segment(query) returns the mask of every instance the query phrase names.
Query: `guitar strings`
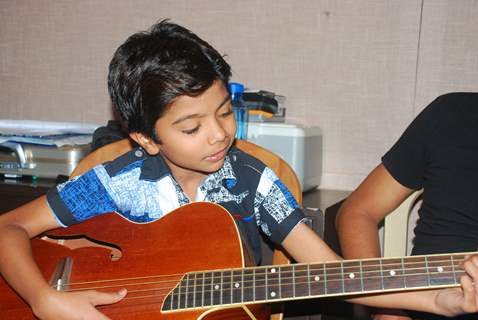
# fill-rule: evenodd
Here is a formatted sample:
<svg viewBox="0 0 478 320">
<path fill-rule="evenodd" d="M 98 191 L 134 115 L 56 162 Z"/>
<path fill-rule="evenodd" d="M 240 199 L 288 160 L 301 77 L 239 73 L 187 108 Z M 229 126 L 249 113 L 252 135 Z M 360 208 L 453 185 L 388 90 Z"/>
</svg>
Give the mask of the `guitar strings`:
<svg viewBox="0 0 478 320">
<path fill-rule="evenodd" d="M 231 275 L 226 276 L 226 282 L 224 282 L 224 277 L 219 276 L 211 277 L 204 277 L 200 279 L 204 284 L 196 284 L 196 279 L 188 280 L 194 284 L 183 284 L 188 281 L 181 278 L 186 274 L 179 274 L 113 279 L 102 281 L 102 280 L 64 284 L 65 287 L 80 286 L 80 288 L 74 289 L 68 289 L 64 291 L 68 291 L 107 289 L 140 286 L 148 286 L 161 285 L 156 287 L 143 289 L 132 289 L 128 291 L 130 296 L 132 293 L 167 291 L 166 293 L 141 296 L 125 297 L 125 299 L 141 299 L 155 297 L 165 297 L 177 285 L 181 285 L 184 290 L 190 291 L 195 291 L 196 287 L 204 288 L 206 281 L 212 281 L 206 285 L 212 287 L 215 280 L 222 285 L 221 291 L 226 287 L 226 290 L 248 290 L 252 288 L 258 289 L 272 286 L 270 285 L 248 286 L 256 280 L 242 280 L 234 281 L 232 273 L 235 270 L 264 270 L 264 274 L 258 273 L 255 274 L 260 276 L 264 275 L 264 279 L 257 280 L 257 282 L 266 282 L 265 270 L 275 268 L 279 270 L 275 275 L 277 278 L 271 281 L 284 281 L 294 280 L 291 282 L 277 283 L 277 286 L 282 286 L 293 285 L 297 286 L 309 284 L 309 279 L 313 278 L 314 274 L 299 276 L 292 275 L 298 272 L 307 272 L 307 270 L 300 270 L 294 269 L 289 265 L 283 266 L 273 266 L 237 269 L 230 269 Z M 398 267 L 400 270 L 402 265 L 416 265 L 418 262 L 404 263 L 396 263 L 381 264 L 381 270 L 366 270 L 361 272 L 357 270 L 355 272 L 364 276 L 353 279 L 342 278 L 342 275 L 347 272 L 339 272 L 333 273 L 333 271 L 350 269 L 350 266 L 343 266 L 325 269 L 332 272 L 326 272 L 327 280 L 321 279 L 312 282 L 316 285 L 334 282 L 340 283 L 351 280 L 361 280 L 384 279 L 402 277 L 415 277 L 425 275 L 434 275 L 446 273 L 445 269 L 441 272 L 426 272 L 410 273 L 380 276 L 380 275 L 371 276 L 367 275 L 388 272 L 396 269 L 383 269 L 392 266 Z M 159 281 L 150 281 L 123 283 L 118 283 L 106 285 L 100 285 L 89 287 L 82 287 L 83 285 L 144 280 L 150 280 L 153 279 L 159 279 Z M 451 265 L 453 271 L 449 271 L 448 273 L 453 273 L 455 279 L 458 273 L 465 274 L 460 270 L 455 270 L 461 261 L 456 262 Z M 448 258 L 447 260 L 436 260 L 429 262 L 435 264 L 434 268 L 445 268 L 450 266 L 446 265 L 442 266 L 438 263 L 449 262 Z M 413 270 L 423 271 L 431 267 L 423 267 L 421 268 L 410 268 L 409 271 Z M 242 283 L 241 289 L 233 288 L 233 283 Z M 213 290 L 202 290 L 203 294 L 212 294 Z M 203 271 L 203 273 L 224 272 L 218 270 Z M 366 265 L 367 268 L 380 266 L 380 264 L 375 265 Z M 323 268 L 319 270 L 308 270 L 314 272 L 320 271 L 323 272 Z M 202 272 L 192 272 L 188 274 L 198 274 Z M 244 276 L 256 276 L 253 274 L 247 274 Z M 441 279 L 434 277 L 435 282 Z M 289 269 L 282 271 L 280 267 Z M 448 281 L 449 277 L 442 277 Z M 326 263 L 317 265 L 328 265 Z M 360 266 L 353 266 L 354 269 Z M 284 277 L 285 274 L 291 275 Z M 340 277 L 335 279 L 336 275 Z M 355 273 L 352 269 L 351 273 Z"/>
<path fill-rule="evenodd" d="M 147 290 L 160 290 L 165 289 L 169 290 L 176 286 L 181 280 L 181 278 L 171 280 L 130 283 L 123 283 L 111 285 L 84 287 L 73 289 L 68 289 L 68 291 L 93 290 L 119 288 L 123 287 L 142 286 L 171 283 L 171 285 L 166 285 L 162 287 L 157 287 L 150 289 L 138 289 L 129 292 L 139 292 Z M 441 279 L 450 279 L 450 276 L 446 276 L 447 272 L 429 272 L 427 273 L 413 273 L 379 276 L 373 276 L 359 277 L 352 279 L 343 278 L 323 279 L 312 281 L 314 283 L 323 283 L 340 282 L 354 280 L 364 280 L 383 279 L 387 280 L 392 279 L 397 279 L 417 276 L 430 275 L 437 275 L 444 274 L 443 277 L 434 277 L 433 280 L 437 281 Z M 221 281 L 221 277 L 219 275 L 218 277 L 202 278 L 190 280 L 192 282 L 211 280 L 211 283 L 205 284 L 181 284 L 181 288 L 188 288 L 203 287 L 206 285 L 212 285 L 216 283 L 220 283 L 225 286 L 232 289 L 234 288 L 228 286 L 235 283 L 249 284 L 258 281 L 266 282 L 271 280 L 264 278 L 259 280 L 253 280 Z M 280 279 L 281 283 L 275 284 L 278 286 L 309 284 L 309 279 L 316 276 L 313 274 L 310 275 L 282 277 Z M 242 288 L 263 288 L 275 285 L 273 283 L 268 285 L 244 287 Z M 465 275 L 464 271 L 454 272 L 458 276 Z M 271 281 L 279 281 L 279 277 Z M 283 274 L 294 273 L 292 272 L 283 272 Z M 290 282 L 283 282 L 283 281 L 293 280 Z M 162 276 L 157 276 L 155 277 L 159 278 Z M 227 278 L 231 278 L 229 275 Z M 63 286 L 69 286 L 67 284 Z M 188 281 L 183 279 L 183 281 Z"/>
<path fill-rule="evenodd" d="M 99 280 L 67 283 L 63 284 L 65 286 L 70 286 L 90 284 L 112 282 L 159 278 L 176 278 L 169 281 L 177 281 L 186 274 L 211 273 L 215 272 L 220 273 L 226 271 L 243 271 L 261 270 L 265 273 L 267 269 L 277 269 L 281 270 L 277 273 L 291 273 L 317 271 L 323 272 L 324 269 L 323 264 L 315 264 L 311 266 L 319 266 L 319 269 L 306 269 L 298 270 L 297 267 L 308 265 L 295 264 L 293 270 L 291 265 L 285 265 L 243 268 L 235 268 L 215 270 L 207 270 L 195 272 L 189 272 L 163 275 L 159 275 L 136 277 Z M 391 263 L 385 264 L 367 265 L 364 271 L 354 269 L 356 273 L 362 274 L 373 273 L 382 273 L 387 271 L 403 269 L 401 263 Z M 343 270 L 355 268 L 360 268 L 360 266 L 341 266 L 337 267 L 326 267 L 325 270 L 328 277 L 340 276 L 346 273 L 354 272 L 352 270 L 349 272 L 343 272 Z M 445 268 L 450 267 L 457 272 L 461 270 L 455 270 L 459 265 L 461 261 L 458 264 L 454 263 L 447 265 L 439 264 L 443 262 L 448 262 L 448 260 L 434 260 L 435 268 L 441 267 Z M 416 270 L 431 269 L 430 265 L 425 267 L 407 268 L 407 271 Z M 429 272 L 413 274 L 405 274 L 408 275 L 434 274 Z M 415 265 L 418 263 L 414 262 L 412 263 L 404 263 L 404 265 Z M 381 267 L 378 269 L 369 270 L 373 267 Z M 107 288 L 107 286 L 103 286 L 95 288 Z M 282 270 L 284 267 L 292 269 Z M 388 269 L 390 266 L 396 267 Z M 337 270 L 340 272 L 332 273 Z M 367 277 L 362 277 L 363 279 L 367 279 Z"/>
<path fill-rule="evenodd" d="M 392 269 L 391 266 L 395 267 L 394 270 L 401 269 L 413 270 L 418 269 L 431 269 L 433 267 L 446 267 L 448 266 L 454 269 L 460 267 L 460 263 L 465 259 L 463 255 L 460 260 L 455 259 L 450 263 L 450 259 L 442 260 L 435 260 L 424 263 L 416 261 L 409 262 L 405 261 L 401 262 L 385 263 L 361 265 L 344 265 L 343 262 L 347 262 L 352 260 L 345 260 L 342 262 L 335 262 L 317 263 L 305 264 L 283 265 L 275 265 L 240 268 L 233 268 L 213 270 L 205 270 L 194 272 L 195 271 L 181 273 L 162 275 L 144 276 L 138 277 L 122 278 L 102 280 L 95 280 L 82 282 L 68 283 L 64 285 L 77 285 L 90 284 L 104 282 L 124 281 L 166 277 L 181 277 L 186 274 L 217 272 L 232 271 L 245 271 L 274 269 L 293 268 L 292 270 L 288 270 L 284 272 L 304 272 L 307 270 L 298 270 L 298 268 L 310 266 L 313 267 L 319 267 L 319 269 L 308 269 L 318 271 L 326 269 L 327 275 L 342 275 L 344 269 L 361 268 L 366 270 L 360 273 L 370 273 L 388 271 Z M 411 268 L 406 266 L 422 264 L 424 265 L 423 267 Z M 388 262 L 399 259 L 392 258 L 383 260 Z M 336 273 L 334 273 L 328 271 L 343 270 Z M 338 264 L 338 267 L 329 267 L 334 264 Z M 431 268 L 429 264 L 434 264 Z M 372 268 L 376 268 L 377 269 L 369 270 Z"/>
</svg>

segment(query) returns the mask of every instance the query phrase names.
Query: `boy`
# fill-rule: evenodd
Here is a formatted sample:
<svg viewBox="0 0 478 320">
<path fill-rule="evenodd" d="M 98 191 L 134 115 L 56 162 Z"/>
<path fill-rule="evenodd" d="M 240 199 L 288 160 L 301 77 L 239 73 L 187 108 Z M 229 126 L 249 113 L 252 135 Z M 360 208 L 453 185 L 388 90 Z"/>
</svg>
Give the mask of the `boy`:
<svg viewBox="0 0 478 320">
<path fill-rule="evenodd" d="M 0 270 L 5 278 L 29 304 L 40 319 L 106 319 L 94 306 L 118 302 L 127 294 L 125 289 L 113 294 L 101 293 L 93 291 L 69 293 L 53 291 L 40 274 L 31 257 L 28 239 L 47 230 L 80 222 L 101 213 L 116 211 L 134 222 L 144 222 L 158 219 L 177 207 L 192 201 L 207 201 L 219 203 L 231 212 L 240 215 L 248 242 L 253 246 L 257 259 L 258 227 L 275 242 L 280 244 L 299 262 L 335 260 L 340 259 L 303 221 L 304 216 L 294 199 L 271 170 L 252 157 L 232 147 L 236 127 L 227 86 L 231 69 L 216 50 L 188 30 L 174 24 L 162 22 L 152 27 L 150 31 L 133 35 L 117 50 L 110 65 L 108 84 L 113 103 L 127 124 L 130 135 L 141 147 L 59 186 L 47 195 L 0 217 Z M 370 305 L 418 309 L 449 315 L 477 310 L 477 303 L 471 277 L 463 277 L 464 290 L 456 289 L 377 296 L 352 300 Z M 478 275 L 476 258 L 464 265 L 477 284 Z"/>
</svg>

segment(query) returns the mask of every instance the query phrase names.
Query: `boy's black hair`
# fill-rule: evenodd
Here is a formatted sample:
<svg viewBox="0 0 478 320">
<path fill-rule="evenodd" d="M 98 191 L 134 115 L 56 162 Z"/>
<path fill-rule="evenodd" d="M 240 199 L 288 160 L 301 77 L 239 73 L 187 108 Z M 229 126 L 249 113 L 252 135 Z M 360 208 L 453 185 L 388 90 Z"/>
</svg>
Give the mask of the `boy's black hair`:
<svg viewBox="0 0 478 320">
<path fill-rule="evenodd" d="M 196 96 L 207 90 L 215 80 L 220 80 L 227 86 L 231 74 L 230 67 L 220 54 L 209 44 L 187 29 L 176 24 L 164 20 L 151 27 L 149 31 L 135 33 L 126 40 L 116 51 L 109 66 L 108 87 L 112 103 L 125 123 L 129 132 L 140 132 L 160 142 L 156 136 L 154 127 L 156 122 L 176 98 L 183 95 Z"/>
</svg>

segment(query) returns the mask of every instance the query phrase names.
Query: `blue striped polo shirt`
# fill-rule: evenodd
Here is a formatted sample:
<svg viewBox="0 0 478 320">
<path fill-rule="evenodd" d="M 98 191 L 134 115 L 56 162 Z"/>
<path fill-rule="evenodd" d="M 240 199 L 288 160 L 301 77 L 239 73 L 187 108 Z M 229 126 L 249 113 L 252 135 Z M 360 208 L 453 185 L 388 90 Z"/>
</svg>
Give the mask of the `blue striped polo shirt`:
<svg viewBox="0 0 478 320">
<path fill-rule="evenodd" d="M 47 201 L 60 224 L 66 227 L 105 213 L 116 212 L 127 219 L 136 223 L 150 222 L 159 219 L 175 209 L 191 202 L 175 179 L 161 155 L 149 155 L 139 147 L 111 161 L 97 166 L 85 173 L 53 188 L 47 194 Z M 298 223 L 304 220 L 304 215 L 293 196 L 271 169 L 266 166 L 260 161 L 232 146 L 221 169 L 207 176 L 198 188 L 195 201 L 204 201 L 216 203 L 222 206 L 234 216 L 243 236 L 252 248 L 257 264 L 261 258 L 260 231 L 278 245 Z"/>
</svg>

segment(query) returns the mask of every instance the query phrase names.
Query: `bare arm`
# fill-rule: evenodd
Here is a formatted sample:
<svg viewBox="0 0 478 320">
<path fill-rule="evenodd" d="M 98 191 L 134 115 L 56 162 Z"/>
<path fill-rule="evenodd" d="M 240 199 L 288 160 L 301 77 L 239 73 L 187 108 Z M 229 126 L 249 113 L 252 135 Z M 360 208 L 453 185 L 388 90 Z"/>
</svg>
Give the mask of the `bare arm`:
<svg viewBox="0 0 478 320">
<path fill-rule="evenodd" d="M 93 307 L 98 304 L 112 303 L 121 299 L 124 294 L 110 294 L 95 292 L 80 292 L 72 294 L 66 294 L 58 292 L 49 287 L 42 275 L 32 256 L 31 250 L 30 239 L 46 231 L 59 226 L 46 201 L 46 197 L 42 196 L 34 201 L 0 216 L 0 273 L 5 279 L 32 308 L 35 314 L 42 319 L 74 319 L 83 314 L 90 319 L 108 319 Z"/>
<path fill-rule="evenodd" d="M 10 212 L 0 216 L 0 271 L 3 276 L 17 291 L 25 300 L 31 304 L 35 304 L 36 300 L 43 295 L 38 293 L 40 293 L 50 289 L 35 263 L 31 254 L 30 240 L 29 239 L 45 231 L 58 227 L 58 225 L 46 202 L 45 197 L 43 196 L 29 203 Z"/>
<path fill-rule="evenodd" d="M 374 169 L 360 186 L 348 197 L 339 210 L 336 221 L 336 225 L 343 256 L 350 259 L 357 258 L 377 257 L 381 256 L 378 230 L 377 226 L 385 217 L 389 213 L 399 205 L 413 190 L 404 187 L 395 180 L 388 172 L 384 166 L 381 164 Z M 401 319 L 411 319 L 407 317 L 395 316 L 399 314 L 404 315 L 403 311 L 397 310 L 382 310 L 377 313 L 390 313 L 395 315 L 385 315 L 376 317 L 384 320 Z"/>
<path fill-rule="evenodd" d="M 343 256 L 348 259 L 354 258 L 380 257 L 380 249 L 377 226 L 388 214 L 402 203 L 414 190 L 404 187 L 393 178 L 382 164 L 379 164 L 362 183 L 344 202 L 339 210 L 336 220 L 336 225 Z"/>
<path fill-rule="evenodd" d="M 449 316 L 460 314 L 466 312 L 474 312 L 478 311 L 478 258 L 476 255 L 473 260 L 466 263 L 466 269 L 470 277 L 464 277 L 462 283 L 464 289 L 458 288 L 439 290 L 418 291 L 377 295 L 371 295 L 347 300 L 351 302 L 363 304 L 374 307 L 385 308 L 407 309 L 435 313 Z M 305 224 L 301 223 L 295 227 L 285 239 L 282 244 L 289 254 L 299 262 L 323 262 L 328 261 L 341 260 L 323 240 Z M 473 278 L 475 285 L 472 284 Z"/>
</svg>

